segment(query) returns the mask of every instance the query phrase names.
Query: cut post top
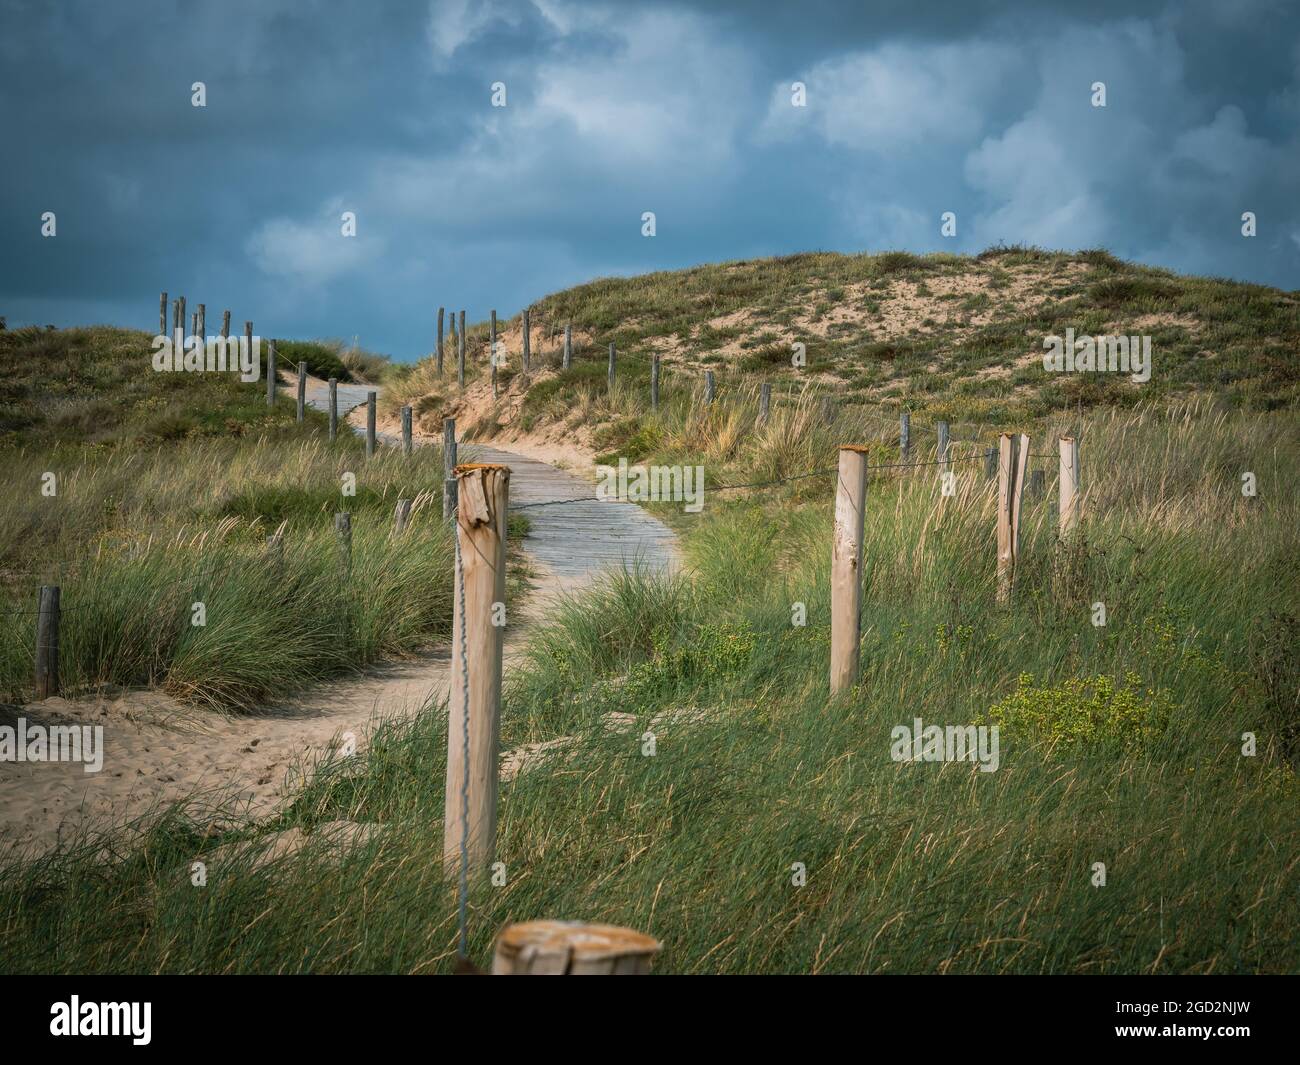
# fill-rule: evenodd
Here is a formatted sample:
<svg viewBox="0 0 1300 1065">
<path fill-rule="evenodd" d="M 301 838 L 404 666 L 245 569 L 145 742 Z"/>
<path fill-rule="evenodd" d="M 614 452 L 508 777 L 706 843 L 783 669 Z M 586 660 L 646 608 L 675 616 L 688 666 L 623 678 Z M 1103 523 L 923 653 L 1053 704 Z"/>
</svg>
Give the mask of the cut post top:
<svg viewBox="0 0 1300 1065">
<path fill-rule="evenodd" d="M 870 450 L 869 446 L 865 445 L 847 444 L 840 444 L 838 450 L 845 451 L 850 451 L 864 454 L 868 454 Z"/>
<path fill-rule="evenodd" d="M 454 477 L 459 477 L 476 470 L 502 470 L 509 474 L 510 470 L 509 466 L 504 464 L 484 463 L 467 463 L 465 464 L 459 464 L 454 467 L 452 472 Z"/>
</svg>

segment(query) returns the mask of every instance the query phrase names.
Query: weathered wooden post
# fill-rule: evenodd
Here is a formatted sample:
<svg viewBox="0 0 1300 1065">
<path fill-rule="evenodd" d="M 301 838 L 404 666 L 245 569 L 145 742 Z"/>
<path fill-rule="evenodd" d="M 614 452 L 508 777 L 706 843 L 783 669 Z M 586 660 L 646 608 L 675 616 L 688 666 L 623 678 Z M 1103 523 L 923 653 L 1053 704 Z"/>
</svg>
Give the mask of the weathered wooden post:
<svg viewBox="0 0 1300 1065">
<path fill-rule="evenodd" d="M 201 345 L 205 345 L 206 337 L 206 307 L 204 303 L 199 303 L 197 313 L 197 323 L 195 333 L 200 339 Z"/>
<path fill-rule="evenodd" d="M 657 353 L 652 355 L 650 386 L 650 398 L 652 410 L 657 410 L 659 406 L 660 374 L 660 358 Z"/>
<path fill-rule="evenodd" d="M 186 298 L 182 295 L 179 299 L 179 317 L 178 324 L 183 333 L 188 323 L 186 312 Z"/>
<path fill-rule="evenodd" d="M 60 586 L 42 586 L 39 592 L 36 633 L 35 664 L 36 701 L 58 695 L 60 690 L 59 669 Z"/>
<path fill-rule="evenodd" d="M 413 448 L 412 415 L 412 406 L 406 405 L 401 408 L 401 426 L 403 455 L 411 455 Z"/>
<path fill-rule="evenodd" d="M 997 448 L 989 447 L 985 453 L 985 468 L 986 478 L 990 480 L 997 475 L 999 452 Z"/>
<path fill-rule="evenodd" d="M 365 451 L 367 459 L 374 456 L 376 448 L 376 407 L 377 393 L 370 390 L 367 394 L 366 430 L 366 440 Z"/>
<path fill-rule="evenodd" d="M 244 329 L 244 343 L 250 359 L 254 353 L 253 340 L 253 325 L 251 321 L 246 321 Z"/>
<path fill-rule="evenodd" d="M 223 340 L 228 340 L 230 333 L 231 312 L 228 310 L 223 310 L 223 321 L 221 331 L 221 336 Z"/>
<path fill-rule="evenodd" d="M 522 357 L 523 371 L 526 375 L 530 369 L 530 308 L 524 307 L 522 314 L 522 328 L 523 332 L 522 349 Z"/>
<path fill-rule="evenodd" d="M 465 313 L 462 309 L 459 313 L 459 329 L 457 333 L 457 372 L 458 386 L 463 389 L 465 384 Z"/>
<path fill-rule="evenodd" d="M 937 461 L 942 463 L 945 471 L 950 470 L 950 436 L 949 423 L 945 421 L 938 421 L 937 426 L 938 443 L 937 448 Z"/>
<path fill-rule="evenodd" d="M 760 396 L 758 420 L 759 424 L 763 424 L 767 422 L 770 416 L 771 386 L 770 382 L 762 382 L 760 388 Z"/>
<path fill-rule="evenodd" d="M 351 516 L 350 512 L 336 512 L 334 516 L 334 527 L 338 541 L 338 546 L 341 564 L 346 572 L 350 574 L 352 557 L 352 535 Z"/>
<path fill-rule="evenodd" d="M 570 369 L 572 356 L 572 327 L 569 323 L 564 330 L 564 341 L 562 363 L 562 368 L 566 370 Z"/>
<path fill-rule="evenodd" d="M 838 477 L 834 513 L 832 572 L 830 691 L 832 695 L 850 688 L 857 680 L 859 669 L 860 622 L 862 571 L 862 553 L 866 497 L 867 451 L 862 446 L 842 445 L 839 450 Z"/>
<path fill-rule="evenodd" d="M 705 371 L 705 403 L 710 405 L 714 402 L 716 394 L 715 376 L 712 370 Z"/>
<path fill-rule="evenodd" d="M 338 428 L 338 406 L 337 387 L 338 383 L 336 378 L 332 377 L 328 379 L 329 399 L 329 438 L 331 442 L 336 440 Z"/>
<path fill-rule="evenodd" d="M 183 325 L 181 319 L 181 301 L 179 297 L 172 301 L 172 333 L 175 343 L 174 345 L 177 351 L 183 353 Z"/>
<path fill-rule="evenodd" d="M 266 398 L 267 406 L 273 408 L 275 404 L 277 389 L 276 341 L 272 338 L 268 343 L 266 370 Z"/>
<path fill-rule="evenodd" d="M 1025 435 L 1001 434 L 999 438 L 997 540 L 997 599 L 1002 603 L 1011 598 L 1018 550 L 1018 540 L 1025 470 L 1029 453 L 1029 438 Z"/>
<path fill-rule="evenodd" d="M 900 461 L 905 463 L 910 461 L 910 412 L 902 412 L 900 415 Z"/>
<path fill-rule="evenodd" d="M 168 295 L 166 291 L 163 291 L 160 296 L 160 321 L 159 336 L 168 336 L 168 324 L 167 320 L 168 306 Z"/>
<path fill-rule="evenodd" d="M 298 372 L 296 402 L 296 420 L 300 423 L 304 422 L 305 418 L 307 371 L 307 361 L 298 361 Z"/>
<path fill-rule="evenodd" d="M 445 308 L 439 306 L 437 318 L 436 359 L 437 372 L 440 377 L 444 369 L 444 312 Z"/>
<path fill-rule="evenodd" d="M 835 407 L 834 400 L 830 397 L 823 397 L 821 403 L 821 412 L 823 421 L 827 426 L 832 425 L 835 419 Z"/>
<path fill-rule="evenodd" d="M 489 350 L 491 387 L 494 400 L 498 397 L 498 364 L 497 341 L 497 319 L 496 312 L 493 308 L 490 313 L 490 339 Z"/>
<path fill-rule="evenodd" d="M 1028 490 L 1029 498 L 1036 500 L 1043 496 L 1045 488 L 1045 471 L 1041 469 L 1031 470 L 1029 474 Z"/>
<path fill-rule="evenodd" d="M 394 535 L 401 535 L 406 529 L 408 524 L 412 506 L 412 500 L 408 499 L 399 499 L 396 505 L 394 515 Z"/>
<path fill-rule="evenodd" d="M 504 626 L 495 623 L 506 599 L 506 557 L 509 468 L 502 465 L 473 464 L 456 467 L 455 474 L 459 482 L 456 530 L 461 573 L 454 590 L 451 677 L 451 691 L 448 706 L 448 750 L 444 813 L 444 870 L 460 869 L 462 838 L 466 846 L 466 874 L 485 871 L 495 854 L 499 753 L 500 709 Z"/>
<path fill-rule="evenodd" d="M 1070 534 L 1078 525 L 1080 514 L 1079 496 L 1080 470 L 1079 444 L 1076 437 L 1064 437 L 1059 439 L 1059 535 L 1063 538 Z"/>
<path fill-rule="evenodd" d="M 444 520 L 450 520 L 456 511 L 458 485 L 454 473 L 457 462 L 457 444 L 454 418 L 445 418 L 443 447 L 444 455 L 444 477 L 443 514 Z"/>
<path fill-rule="evenodd" d="M 198 314 L 196 310 L 195 312 L 191 312 L 190 319 L 190 326 L 189 335 L 192 337 L 198 337 Z"/>
<path fill-rule="evenodd" d="M 649 972 L 651 961 L 661 948 L 660 943 L 647 935 L 624 927 L 568 921 L 538 920 L 508 925 L 497 937 L 491 975 L 643 975 Z"/>
<path fill-rule="evenodd" d="M 607 381 L 608 383 L 608 390 L 611 394 L 615 388 L 616 370 L 616 346 L 612 341 L 609 346 L 608 365 Z"/>
</svg>

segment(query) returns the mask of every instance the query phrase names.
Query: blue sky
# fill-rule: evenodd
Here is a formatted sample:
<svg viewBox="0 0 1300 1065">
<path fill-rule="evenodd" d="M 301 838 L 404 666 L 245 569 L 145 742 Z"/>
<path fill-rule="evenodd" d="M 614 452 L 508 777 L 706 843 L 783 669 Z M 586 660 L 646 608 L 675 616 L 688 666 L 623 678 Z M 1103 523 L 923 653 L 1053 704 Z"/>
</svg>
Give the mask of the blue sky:
<svg viewBox="0 0 1300 1065">
<path fill-rule="evenodd" d="M 1249 0 L 1158 4 L 843 2 L 586 3 L 557 0 L 350 4 L 247 0 L 122 4 L 0 0 L 0 240 L 0 311 L 11 325 L 103 322 L 156 329 L 158 291 L 206 302 L 211 324 L 225 307 L 269 337 L 342 336 L 406 360 L 430 351 L 437 306 L 511 315 L 529 300 L 591 278 L 813 249 L 975 252 L 1000 241 L 1056 248 L 1107 247 L 1117 255 L 1175 269 L 1300 288 L 1300 4 Z M 1241 236 L 1242 212 L 1256 212 L 1258 236 Z M 957 236 L 940 235 L 944 211 L 956 212 Z M 41 215 L 55 212 L 57 236 L 41 237 Z M 1091 106 L 1093 82 L 1106 83 L 1106 108 Z M 206 107 L 191 106 L 193 82 L 206 83 Z M 356 213 L 356 237 L 342 236 L 342 212 Z M 806 84 L 806 107 L 791 106 L 793 82 Z M 644 211 L 656 213 L 656 236 L 641 236 Z M 506 107 L 492 107 L 492 83 L 505 83 Z"/>
</svg>

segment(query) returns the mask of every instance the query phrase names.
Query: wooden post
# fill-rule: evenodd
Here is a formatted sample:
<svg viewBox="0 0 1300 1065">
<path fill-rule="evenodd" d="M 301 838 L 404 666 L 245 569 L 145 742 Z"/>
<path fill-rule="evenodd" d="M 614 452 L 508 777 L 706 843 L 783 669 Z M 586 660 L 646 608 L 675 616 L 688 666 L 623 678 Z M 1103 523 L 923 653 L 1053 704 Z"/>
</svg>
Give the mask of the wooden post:
<svg viewBox="0 0 1300 1065">
<path fill-rule="evenodd" d="M 300 424 L 305 420 L 307 365 L 306 361 L 299 361 L 298 366 L 296 419 Z"/>
<path fill-rule="evenodd" d="M 450 520 L 456 511 L 458 486 L 454 473 L 457 463 L 457 444 L 454 418 L 444 418 L 444 480 L 443 513 L 444 520 Z"/>
<path fill-rule="evenodd" d="M 444 870 L 460 869 L 462 833 L 467 837 L 467 874 L 482 872 L 491 864 L 495 852 L 499 754 L 500 708 L 504 627 L 493 622 L 506 596 L 506 556 L 509 467 L 500 465 L 471 464 L 456 467 L 455 475 L 459 483 L 456 533 L 460 547 L 461 577 L 455 583 L 453 614 L 451 690 L 448 706 L 448 752 L 444 812 Z M 468 746 L 466 742 L 464 715 L 468 704 Z M 467 660 L 461 661 L 461 645 L 467 646 Z"/>
<path fill-rule="evenodd" d="M 329 397 L 329 441 L 335 441 L 337 437 L 338 423 L 338 416 L 337 379 L 333 377 L 328 379 Z"/>
<path fill-rule="evenodd" d="M 1040 499 L 1044 493 L 1045 481 L 1045 471 L 1041 469 L 1036 469 L 1029 472 L 1028 493 L 1028 497 L 1035 500 Z"/>
<path fill-rule="evenodd" d="M 412 418 L 412 406 L 406 405 L 401 408 L 401 426 L 403 454 L 410 455 L 413 449 Z"/>
<path fill-rule="evenodd" d="M 444 332 L 444 308 L 439 306 L 437 318 L 436 361 L 437 371 L 438 375 L 442 375 L 444 367 L 444 344 L 443 340 Z"/>
<path fill-rule="evenodd" d="M 1080 462 L 1078 439 L 1072 437 L 1062 437 L 1059 441 L 1059 535 L 1063 538 L 1070 534 L 1078 525 L 1080 508 L 1079 504 Z"/>
<path fill-rule="evenodd" d="M 710 405 L 714 402 L 716 391 L 714 371 L 709 370 L 705 372 L 705 402 Z"/>
<path fill-rule="evenodd" d="M 770 416 L 771 386 L 770 382 L 763 382 L 760 387 L 760 399 L 758 420 L 760 424 L 766 423 Z"/>
<path fill-rule="evenodd" d="M 197 324 L 195 333 L 205 345 L 206 335 L 206 307 L 204 303 L 199 303 L 197 313 Z"/>
<path fill-rule="evenodd" d="M 465 384 L 465 313 L 462 309 L 459 314 L 459 329 L 457 335 L 457 369 L 458 386 L 463 389 Z"/>
<path fill-rule="evenodd" d="M 223 340 L 229 340 L 230 329 L 231 313 L 229 310 L 223 310 L 223 322 L 221 332 Z"/>
<path fill-rule="evenodd" d="M 569 323 L 564 330 L 564 340 L 562 364 L 562 368 L 566 370 L 570 369 L 572 356 L 572 327 Z"/>
<path fill-rule="evenodd" d="M 178 324 L 183 333 L 188 323 L 186 312 L 186 299 L 182 295 L 179 299 L 179 317 Z"/>
<path fill-rule="evenodd" d="M 172 301 L 172 336 L 183 346 L 183 329 L 181 321 L 181 301 L 179 297 Z"/>
<path fill-rule="evenodd" d="M 59 586 L 42 586 L 39 593 L 36 631 L 35 672 L 36 700 L 39 701 L 56 695 L 60 692 L 59 665 L 60 591 Z"/>
<path fill-rule="evenodd" d="M 900 461 L 905 463 L 910 461 L 910 412 L 902 412 L 900 415 Z"/>
<path fill-rule="evenodd" d="M 244 331 L 244 341 L 249 358 L 252 358 L 253 348 L 253 325 L 251 321 L 246 321 Z"/>
<path fill-rule="evenodd" d="M 159 336 L 168 336 L 167 314 L 168 310 L 168 295 L 166 291 L 163 291 L 160 296 L 160 321 Z"/>
<path fill-rule="evenodd" d="M 266 370 L 266 398 L 267 406 L 273 408 L 275 404 L 277 390 L 276 341 L 272 338 L 268 343 L 268 348 Z"/>
<path fill-rule="evenodd" d="M 376 407 L 377 393 L 370 390 L 367 394 L 366 432 L 366 454 L 367 458 L 373 457 L 376 449 Z"/>
<path fill-rule="evenodd" d="M 497 937 L 491 975 L 643 975 L 649 972 L 651 960 L 661 949 L 660 943 L 649 936 L 624 927 L 580 922 L 539 920 L 508 925 Z"/>
<path fill-rule="evenodd" d="M 352 540 L 351 513 L 347 512 L 337 512 L 334 516 L 334 526 L 337 537 L 341 563 L 346 572 L 351 572 Z"/>
<path fill-rule="evenodd" d="M 991 480 L 997 475 L 999 450 L 992 447 L 986 450 L 985 457 L 985 468 L 986 478 Z"/>
<path fill-rule="evenodd" d="M 523 372 L 526 374 L 530 371 L 530 310 L 526 306 L 522 313 L 522 328 L 523 332 L 522 353 Z"/>
<path fill-rule="evenodd" d="M 609 346 L 608 367 L 608 390 L 612 393 L 615 387 L 616 371 L 616 346 L 612 341 Z"/>
<path fill-rule="evenodd" d="M 865 447 L 846 445 L 839 448 L 838 478 L 835 502 L 832 559 L 832 596 L 830 690 L 832 695 L 850 688 L 858 680 L 859 662 L 862 552 L 866 498 L 867 454 Z"/>
<path fill-rule="evenodd" d="M 489 347 L 490 353 L 490 375 L 493 398 L 498 398 L 498 364 L 497 341 L 497 319 L 496 312 L 493 308 L 490 313 L 490 343 Z"/>
<path fill-rule="evenodd" d="M 823 397 L 821 404 L 822 410 L 822 417 L 825 424 L 829 426 L 835 421 L 835 409 L 834 400 L 830 397 Z"/>
<path fill-rule="evenodd" d="M 191 312 L 190 319 L 190 324 L 189 335 L 193 337 L 197 336 L 198 316 L 197 311 Z"/>
<path fill-rule="evenodd" d="M 942 463 L 945 471 L 950 469 L 950 436 L 949 423 L 945 421 L 938 421 L 937 426 L 938 445 L 937 450 L 937 461 Z"/>
<path fill-rule="evenodd" d="M 396 505 L 394 515 L 394 535 L 401 535 L 407 527 L 412 505 L 412 500 L 408 499 L 399 499 Z"/>
<path fill-rule="evenodd" d="M 650 386 L 650 398 L 652 410 L 657 410 L 659 406 L 660 374 L 660 358 L 657 353 L 652 355 Z"/>
<path fill-rule="evenodd" d="M 999 484 L 997 526 L 997 600 L 1005 603 L 1011 598 L 1018 550 L 1018 540 L 1025 470 L 1029 452 L 1029 439 L 1026 435 L 1001 434 L 999 441 L 999 455 L 998 470 Z"/>
</svg>

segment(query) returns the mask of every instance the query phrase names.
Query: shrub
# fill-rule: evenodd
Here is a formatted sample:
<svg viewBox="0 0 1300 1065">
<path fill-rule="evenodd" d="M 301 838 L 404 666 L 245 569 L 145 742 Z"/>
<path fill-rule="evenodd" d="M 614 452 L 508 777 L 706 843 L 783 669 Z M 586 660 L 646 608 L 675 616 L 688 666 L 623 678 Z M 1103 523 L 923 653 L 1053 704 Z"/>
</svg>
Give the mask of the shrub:
<svg viewBox="0 0 1300 1065">
<path fill-rule="evenodd" d="M 1162 734 L 1168 723 L 1173 707 L 1168 694 L 1143 688 L 1141 678 L 1132 672 L 1126 672 L 1122 684 L 1117 685 L 1110 676 L 1074 677 L 1056 685 L 1036 685 L 1032 674 L 1021 674 L 1013 692 L 977 717 L 977 723 L 998 725 L 1014 733 L 1036 734 L 1066 748 L 1095 744 L 1107 747 L 1138 748 Z"/>
</svg>

